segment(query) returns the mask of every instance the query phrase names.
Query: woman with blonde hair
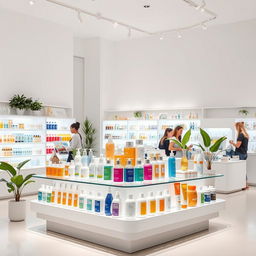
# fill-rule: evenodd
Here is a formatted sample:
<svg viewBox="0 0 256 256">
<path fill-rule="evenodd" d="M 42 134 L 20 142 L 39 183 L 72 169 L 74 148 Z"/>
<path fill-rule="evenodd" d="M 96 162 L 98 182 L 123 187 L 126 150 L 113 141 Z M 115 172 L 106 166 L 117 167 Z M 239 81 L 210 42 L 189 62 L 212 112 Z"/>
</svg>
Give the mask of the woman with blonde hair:
<svg viewBox="0 0 256 256">
<path fill-rule="evenodd" d="M 232 145 L 235 147 L 235 155 L 238 155 L 240 160 L 245 160 L 247 159 L 247 155 L 248 147 L 249 136 L 244 125 L 244 122 L 238 122 L 234 124 L 237 132 L 237 141 L 235 144 L 232 140 L 228 142 Z"/>
</svg>

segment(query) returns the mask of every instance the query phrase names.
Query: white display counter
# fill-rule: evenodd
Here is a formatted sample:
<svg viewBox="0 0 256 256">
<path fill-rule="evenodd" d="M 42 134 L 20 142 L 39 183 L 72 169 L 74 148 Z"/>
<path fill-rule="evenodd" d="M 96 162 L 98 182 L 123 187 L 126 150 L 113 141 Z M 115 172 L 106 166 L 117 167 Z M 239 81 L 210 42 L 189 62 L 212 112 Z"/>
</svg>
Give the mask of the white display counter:
<svg viewBox="0 0 256 256">
<path fill-rule="evenodd" d="M 60 204 L 52 203 L 47 203 L 36 200 L 31 201 L 31 209 L 36 212 L 38 217 L 46 220 L 46 229 L 52 231 L 95 243 L 130 253 L 169 241 L 201 231 L 205 230 L 209 228 L 209 220 L 218 216 L 218 212 L 223 209 L 225 205 L 225 201 L 221 199 L 186 209 L 178 209 L 174 203 L 175 197 L 171 196 L 172 206 L 171 210 L 161 213 L 139 217 L 128 218 L 123 214 L 119 217 L 106 216 L 89 212 L 84 209 L 80 209 L 76 207 L 64 206 Z M 175 182 L 180 182 L 192 184 L 201 180 L 219 178 L 220 174 L 213 176 L 207 176 L 183 179 L 173 178 L 155 182 L 133 183 L 126 184 L 108 183 L 94 183 L 78 180 L 50 178 L 43 176 L 36 177 L 46 181 L 51 180 L 58 181 L 64 183 L 69 182 L 81 186 L 87 191 L 102 192 L 111 190 L 112 195 L 118 190 L 121 198 L 127 198 L 128 194 L 133 194 L 137 198 L 140 193 L 148 194 L 150 192 L 163 191 L 169 188 L 172 196 L 174 191 L 171 191 L 171 184 Z M 124 205 L 122 204 L 121 208 L 124 213 Z"/>
<path fill-rule="evenodd" d="M 247 165 L 247 181 L 249 185 L 252 185 L 256 186 L 256 153 L 250 153 L 248 154 Z"/>
<path fill-rule="evenodd" d="M 215 184 L 216 190 L 219 193 L 230 193 L 234 192 L 239 191 L 246 187 L 246 161 L 236 160 L 232 161 L 225 162 L 219 161 L 214 161 L 212 165 L 212 169 L 218 173 L 222 174 L 225 176 L 215 180 Z"/>
</svg>

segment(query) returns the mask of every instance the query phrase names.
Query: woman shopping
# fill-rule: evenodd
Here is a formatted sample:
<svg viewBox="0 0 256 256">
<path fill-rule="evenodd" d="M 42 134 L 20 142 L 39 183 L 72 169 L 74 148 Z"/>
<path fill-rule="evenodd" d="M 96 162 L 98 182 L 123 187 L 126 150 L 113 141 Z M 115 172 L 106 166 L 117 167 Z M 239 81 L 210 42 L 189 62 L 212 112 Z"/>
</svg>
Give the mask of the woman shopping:
<svg viewBox="0 0 256 256">
<path fill-rule="evenodd" d="M 170 152 L 169 147 L 170 140 L 173 136 L 173 129 L 170 128 L 166 128 L 164 134 L 159 143 L 159 149 L 164 149 L 165 151 L 166 156 L 170 156 Z"/>
<path fill-rule="evenodd" d="M 233 145 L 235 148 L 235 155 L 238 155 L 240 160 L 245 160 L 247 159 L 247 155 L 248 147 L 249 136 L 245 128 L 244 123 L 245 122 L 237 122 L 235 125 L 235 126 L 237 133 L 237 142 L 235 143 L 231 140 L 229 141 L 231 145 Z"/>
<path fill-rule="evenodd" d="M 178 158 L 182 158 L 182 151 L 183 149 L 178 145 L 174 143 L 176 142 L 170 141 L 169 146 L 169 151 L 174 151 L 175 157 Z M 170 139 L 175 139 L 179 141 L 181 141 L 182 134 L 183 130 L 183 127 L 182 126 L 178 126 L 174 129 L 173 133 L 173 137 Z M 187 148 L 190 149 L 192 148 L 192 145 L 191 145 Z"/>
<path fill-rule="evenodd" d="M 67 162 L 71 162 L 72 159 L 73 161 L 73 154 L 72 156 L 73 150 L 77 150 L 82 148 L 82 137 L 80 133 L 79 132 L 80 124 L 81 123 L 77 122 L 72 124 L 71 123 L 70 130 L 72 134 L 72 139 L 70 141 L 70 146 L 65 149 L 68 151 L 68 157 Z"/>
</svg>

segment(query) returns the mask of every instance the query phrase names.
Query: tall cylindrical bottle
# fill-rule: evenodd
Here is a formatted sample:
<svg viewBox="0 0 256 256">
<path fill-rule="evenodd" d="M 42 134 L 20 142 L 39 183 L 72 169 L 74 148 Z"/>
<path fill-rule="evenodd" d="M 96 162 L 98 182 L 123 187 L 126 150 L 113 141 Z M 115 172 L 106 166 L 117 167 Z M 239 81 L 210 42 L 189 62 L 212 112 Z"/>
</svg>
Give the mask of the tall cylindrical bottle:
<svg viewBox="0 0 256 256">
<path fill-rule="evenodd" d="M 176 177 L 176 160 L 173 153 L 172 151 L 168 160 L 168 176 L 171 177 Z"/>
</svg>

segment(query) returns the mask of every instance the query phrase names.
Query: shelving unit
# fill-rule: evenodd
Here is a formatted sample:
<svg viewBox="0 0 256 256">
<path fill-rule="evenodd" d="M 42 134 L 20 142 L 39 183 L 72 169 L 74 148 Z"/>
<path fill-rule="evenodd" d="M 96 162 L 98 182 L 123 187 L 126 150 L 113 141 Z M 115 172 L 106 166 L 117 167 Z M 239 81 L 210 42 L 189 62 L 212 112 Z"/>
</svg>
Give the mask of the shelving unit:
<svg viewBox="0 0 256 256">
<path fill-rule="evenodd" d="M 62 205 L 54 203 L 43 203 L 34 199 L 31 203 L 32 210 L 36 212 L 38 217 L 46 220 L 46 226 L 47 230 L 96 243 L 116 249 L 131 253 L 143 249 L 172 240 L 191 234 L 208 229 L 209 227 L 209 220 L 218 216 L 218 212 L 224 208 L 225 201 L 220 199 L 211 202 L 211 203 L 185 209 L 178 209 L 173 196 L 173 182 L 183 182 L 190 183 L 197 182 L 197 184 L 206 179 L 218 178 L 223 175 L 206 176 L 196 178 L 182 179 L 174 178 L 148 184 L 141 183 L 137 184 L 113 184 L 95 181 L 94 183 L 82 180 L 49 178 L 41 175 L 34 176 L 41 180 L 45 180 L 45 183 L 55 181 L 65 184 L 69 183 L 79 185 L 79 188 L 88 191 L 92 191 L 94 194 L 98 192 L 105 193 L 110 192 L 113 194 L 118 191 L 122 202 L 132 193 L 136 200 L 140 193 L 148 194 L 150 192 L 155 192 L 169 190 L 171 193 L 172 206 L 170 211 L 151 215 L 129 218 L 125 217 L 123 202 L 121 205 L 121 213 L 120 217 L 106 216 L 103 214 L 98 214 L 89 212 L 84 209 Z"/>
</svg>

